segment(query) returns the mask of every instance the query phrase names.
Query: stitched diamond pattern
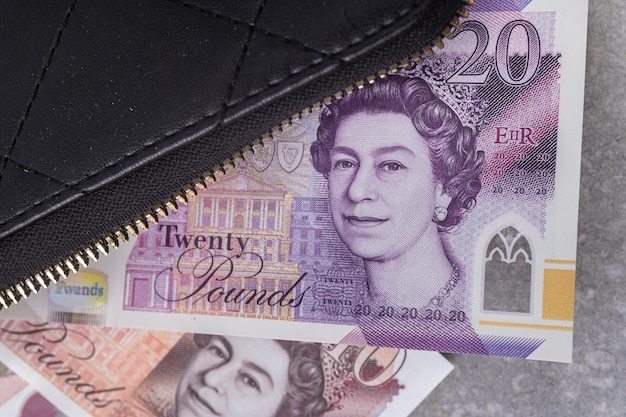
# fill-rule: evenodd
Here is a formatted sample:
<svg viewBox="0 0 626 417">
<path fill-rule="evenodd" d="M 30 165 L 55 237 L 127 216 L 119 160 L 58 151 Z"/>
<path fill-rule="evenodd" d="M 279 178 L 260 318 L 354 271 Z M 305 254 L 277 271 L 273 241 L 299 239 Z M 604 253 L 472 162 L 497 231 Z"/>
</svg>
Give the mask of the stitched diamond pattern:
<svg viewBox="0 0 626 417">
<path fill-rule="evenodd" d="M 163 200 L 295 112 L 414 52 L 416 45 L 424 45 L 443 30 L 463 0 L 342 0 L 303 2 L 286 0 L 40 0 L 0 3 L 0 66 L 3 75 L 0 79 L 0 241 L 0 290 L 74 253 Z"/>
<path fill-rule="evenodd" d="M 282 0 L 250 0 L 242 2 L 198 0 L 157 0 L 150 2 L 76 0 L 69 4 L 58 4 L 65 14 L 50 42 L 54 46 L 46 55 L 46 62 L 26 110 L 23 124 L 3 158 L 2 171 L 9 163 L 24 170 L 17 176 L 0 174 L 0 194 L 14 203 L 0 208 L 0 225 L 56 198 L 89 191 L 83 184 L 87 179 L 106 177 L 108 169 L 134 157 L 138 159 L 161 141 L 200 123 L 217 126 L 224 110 L 239 105 L 302 72 L 335 58 L 338 53 L 357 43 L 404 14 L 412 5 L 410 1 L 389 1 L 376 20 L 360 19 L 359 12 L 366 9 L 361 1 L 331 2 L 325 5 Z M 34 184 L 29 193 L 23 193 L 24 183 Z"/>
</svg>

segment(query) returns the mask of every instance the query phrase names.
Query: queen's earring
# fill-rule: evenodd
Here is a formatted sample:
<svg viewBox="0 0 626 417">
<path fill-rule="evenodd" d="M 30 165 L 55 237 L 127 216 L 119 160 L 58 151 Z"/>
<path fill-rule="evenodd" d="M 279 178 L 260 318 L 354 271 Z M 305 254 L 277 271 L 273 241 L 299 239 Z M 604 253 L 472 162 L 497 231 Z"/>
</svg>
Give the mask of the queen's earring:
<svg viewBox="0 0 626 417">
<path fill-rule="evenodd" d="M 442 206 L 438 206 L 434 209 L 433 220 L 433 221 L 437 222 L 441 222 L 445 220 L 447 218 L 448 212 L 447 208 L 446 208 Z"/>
</svg>

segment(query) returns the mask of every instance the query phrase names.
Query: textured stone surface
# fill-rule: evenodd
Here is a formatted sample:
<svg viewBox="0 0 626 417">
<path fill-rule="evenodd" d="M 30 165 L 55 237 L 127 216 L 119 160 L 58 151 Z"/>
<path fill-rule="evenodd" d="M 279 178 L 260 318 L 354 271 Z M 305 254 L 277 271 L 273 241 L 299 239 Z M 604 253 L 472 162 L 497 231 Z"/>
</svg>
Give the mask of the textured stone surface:
<svg viewBox="0 0 626 417">
<path fill-rule="evenodd" d="M 457 368 L 410 416 L 427 417 L 495 416 L 499 417 L 568 416 L 626 416 L 626 359 L 626 242 L 626 87 L 626 62 L 623 58 L 623 49 L 626 42 L 626 10 L 623 0 L 590 0 L 587 54 L 586 87 L 578 242 L 574 350 L 573 364 L 561 364 L 456 355 L 447 355 Z"/>
</svg>

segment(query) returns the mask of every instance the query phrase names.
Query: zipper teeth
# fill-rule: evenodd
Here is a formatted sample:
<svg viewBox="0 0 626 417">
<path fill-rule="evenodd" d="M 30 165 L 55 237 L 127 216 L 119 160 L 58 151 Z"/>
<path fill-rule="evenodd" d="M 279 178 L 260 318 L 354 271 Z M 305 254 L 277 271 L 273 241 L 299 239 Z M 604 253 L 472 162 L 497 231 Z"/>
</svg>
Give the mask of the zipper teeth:
<svg viewBox="0 0 626 417">
<path fill-rule="evenodd" d="M 272 134 L 281 132 L 283 128 L 289 127 L 293 122 L 330 103 L 341 98 L 366 85 L 375 83 L 377 79 L 385 78 L 389 72 L 396 73 L 400 67 L 409 68 L 411 59 L 419 64 L 424 56 L 434 56 L 433 48 L 440 49 L 444 47 L 442 38 L 453 39 L 451 29 L 455 28 L 460 30 L 460 18 L 466 18 L 470 15 L 463 5 L 456 15 L 438 37 L 412 55 L 373 74 L 300 111 L 251 142 L 239 152 L 192 181 L 177 191 L 173 195 L 83 248 L 6 289 L 0 291 L 0 311 L 9 307 L 49 286 L 87 266 L 91 261 L 96 262 L 101 255 L 107 255 L 112 247 L 117 249 L 121 241 L 126 243 L 131 236 L 138 236 L 139 232 L 148 230 L 150 223 L 157 224 L 160 218 L 167 218 L 170 212 L 176 212 L 180 204 L 187 204 L 189 196 L 196 196 L 199 189 L 203 190 L 207 188 L 207 184 L 214 183 L 228 171 L 234 168 L 238 162 L 242 162 L 252 155 L 256 147 L 263 146 L 263 142 L 272 139 Z M 474 5 L 474 0 L 462 0 L 468 6 Z"/>
</svg>

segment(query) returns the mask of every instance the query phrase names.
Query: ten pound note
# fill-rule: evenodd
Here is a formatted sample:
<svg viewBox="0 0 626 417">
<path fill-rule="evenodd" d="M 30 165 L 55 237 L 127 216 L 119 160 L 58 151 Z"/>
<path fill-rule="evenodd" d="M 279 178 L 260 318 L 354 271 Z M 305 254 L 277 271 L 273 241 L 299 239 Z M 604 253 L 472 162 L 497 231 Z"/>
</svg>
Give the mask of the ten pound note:
<svg viewBox="0 0 626 417">
<path fill-rule="evenodd" d="M 95 267 L 29 300 L 33 318 L 172 330 L 490 355 L 569 362 L 572 354 L 576 234 L 580 160 L 587 0 L 480 0 L 444 49 L 418 63 L 412 62 L 307 112 L 267 139 L 255 151 L 157 225 Z"/>
<path fill-rule="evenodd" d="M 400 417 L 409 414 L 451 370 L 452 366 L 439 353 L 411 351 L 389 348 L 364 347 L 266 339 L 73 325 L 0 320 L 0 355 L 9 366 L 31 383 L 30 389 L 14 401 L 0 395 L 0 409 L 2 417 L 64 417 L 55 407 L 72 417 L 90 416 L 123 417 L 205 417 L 212 416 L 235 417 L 342 417 L 363 416 Z M 10 382 L 18 385 L 9 392 L 16 393 L 24 389 L 24 382 L 15 376 Z M 0 375 L 0 387 L 9 390 L 9 380 Z M 36 407 L 38 412 L 26 413 Z"/>
</svg>

